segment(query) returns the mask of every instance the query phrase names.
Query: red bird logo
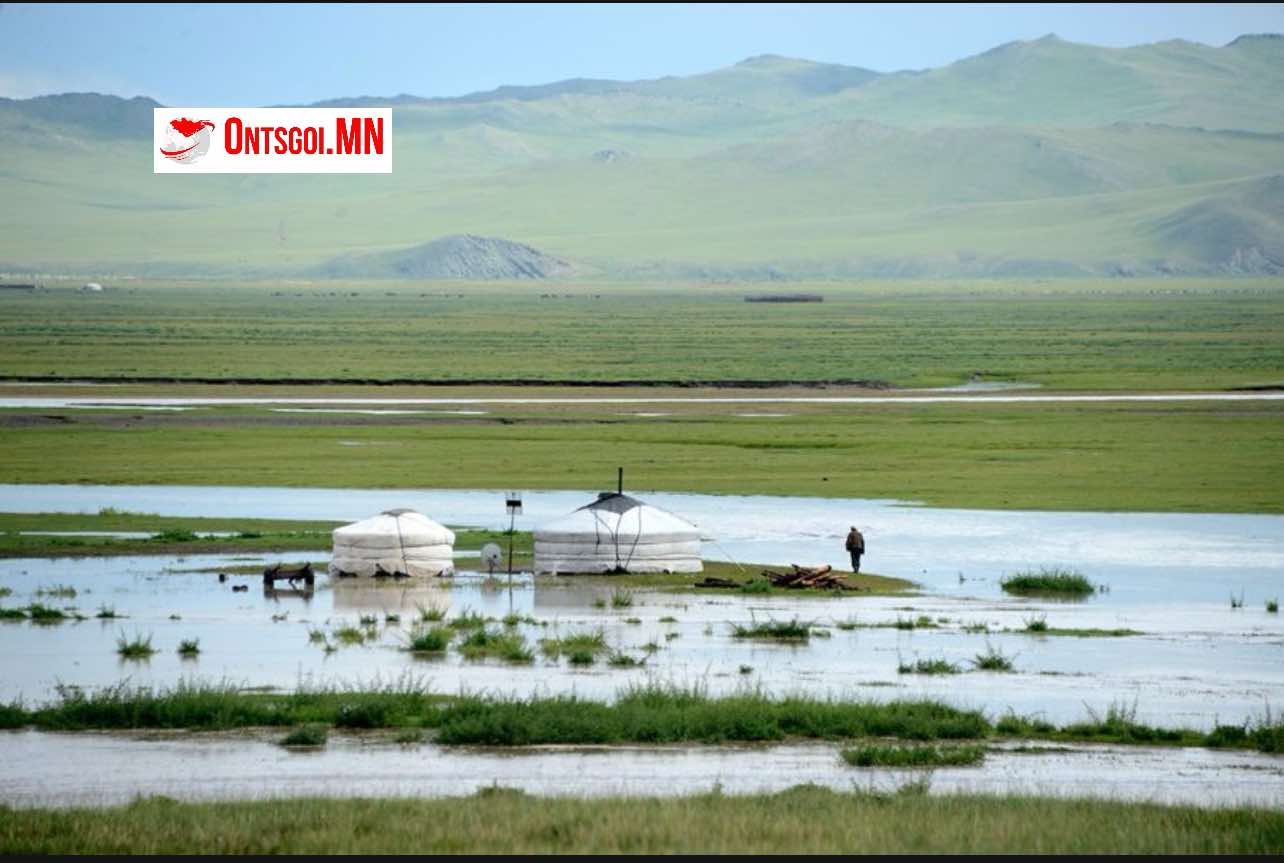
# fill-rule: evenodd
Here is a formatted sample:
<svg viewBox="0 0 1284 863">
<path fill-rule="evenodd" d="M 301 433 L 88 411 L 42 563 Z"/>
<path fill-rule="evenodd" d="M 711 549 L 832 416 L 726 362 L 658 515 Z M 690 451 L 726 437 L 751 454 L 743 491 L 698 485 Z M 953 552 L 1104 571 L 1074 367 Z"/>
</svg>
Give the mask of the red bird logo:
<svg viewBox="0 0 1284 863">
<path fill-rule="evenodd" d="M 186 118 L 179 118 L 171 121 L 166 129 L 166 138 L 165 145 L 159 148 L 162 155 L 174 161 L 194 161 L 202 156 L 208 151 L 210 139 L 210 130 L 214 129 L 214 124 L 207 120 L 193 120 Z"/>
</svg>

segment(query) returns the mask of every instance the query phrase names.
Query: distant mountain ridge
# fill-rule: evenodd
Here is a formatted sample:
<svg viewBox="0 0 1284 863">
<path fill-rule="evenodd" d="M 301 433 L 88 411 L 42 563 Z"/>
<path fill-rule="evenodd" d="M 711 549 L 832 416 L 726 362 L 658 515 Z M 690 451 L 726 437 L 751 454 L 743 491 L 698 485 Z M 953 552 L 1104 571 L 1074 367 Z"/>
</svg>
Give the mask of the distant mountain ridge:
<svg viewBox="0 0 1284 863">
<path fill-rule="evenodd" d="M 1256 33 L 1217 47 L 1176 40 L 1119 49 L 1077 44 L 1052 36 L 1008 43 L 939 68 L 892 73 L 766 54 L 700 74 L 631 81 L 579 78 L 534 85 L 514 85 L 448 98 L 358 96 L 313 104 L 393 108 L 394 174 L 387 176 L 155 176 L 146 157 L 155 100 L 74 93 L 0 102 L 0 200 L 0 261 L 13 272 L 117 272 L 129 274 L 417 278 L 536 278 L 761 279 L 938 276 L 1277 274 L 1284 268 L 1284 219 L 1274 202 L 1284 175 L 1284 36 Z"/>
</svg>

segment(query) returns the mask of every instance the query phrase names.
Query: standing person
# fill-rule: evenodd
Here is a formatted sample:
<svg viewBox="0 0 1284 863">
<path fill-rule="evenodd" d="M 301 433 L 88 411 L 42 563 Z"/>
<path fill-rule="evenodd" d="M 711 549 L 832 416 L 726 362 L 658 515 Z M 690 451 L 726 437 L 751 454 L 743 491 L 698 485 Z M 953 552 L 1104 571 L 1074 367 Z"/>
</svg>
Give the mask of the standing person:
<svg viewBox="0 0 1284 863">
<path fill-rule="evenodd" d="M 859 572 L 860 564 L 860 560 L 865 550 L 865 543 L 862 533 L 853 525 L 846 539 L 845 548 L 849 552 L 851 559 L 851 569 L 854 574 Z"/>
</svg>

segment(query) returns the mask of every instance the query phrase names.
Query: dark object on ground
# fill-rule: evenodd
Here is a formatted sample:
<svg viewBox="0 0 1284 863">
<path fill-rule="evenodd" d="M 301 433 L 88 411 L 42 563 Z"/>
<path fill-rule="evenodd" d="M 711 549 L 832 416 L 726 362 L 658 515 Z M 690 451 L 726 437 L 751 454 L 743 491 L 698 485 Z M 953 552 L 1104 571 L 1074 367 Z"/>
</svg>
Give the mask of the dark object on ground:
<svg viewBox="0 0 1284 863">
<path fill-rule="evenodd" d="M 823 302 L 823 296 L 817 294 L 795 293 L 777 294 L 745 295 L 744 301 L 752 303 L 788 303 Z"/>
<path fill-rule="evenodd" d="M 234 585 L 232 588 L 233 592 L 248 592 L 248 585 Z"/>
<path fill-rule="evenodd" d="M 228 577 L 226 573 L 221 573 L 221 571 L 218 575 L 218 579 L 220 583 L 225 583 Z"/>
<path fill-rule="evenodd" d="M 792 572 L 780 572 L 764 569 L 761 574 L 775 587 L 782 587 L 790 589 L 808 589 L 858 591 L 867 589 L 848 582 L 843 574 L 833 572 L 832 566 L 807 567 L 792 565 Z M 693 586 L 701 588 L 717 588 L 738 589 L 749 583 L 716 577 L 708 577 Z"/>
<path fill-rule="evenodd" d="M 389 572 L 383 568 L 380 564 L 376 564 L 376 568 L 372 577 L 379 579 L 381 578 L 405 579 L 410 577 L 408 573 L 397 570 Z"/>
<path fill-rule="evenodd" d="M 278 579 L 287 581 L 291 587 L 296 587 L 300 581 L 310 586 L 314 584 L 315 576 L 309 561 L 299 565 L 276 564 L 264 570 L 263 577 L 263 584 L 267 587 L 272 587 Z"/>
</svg>

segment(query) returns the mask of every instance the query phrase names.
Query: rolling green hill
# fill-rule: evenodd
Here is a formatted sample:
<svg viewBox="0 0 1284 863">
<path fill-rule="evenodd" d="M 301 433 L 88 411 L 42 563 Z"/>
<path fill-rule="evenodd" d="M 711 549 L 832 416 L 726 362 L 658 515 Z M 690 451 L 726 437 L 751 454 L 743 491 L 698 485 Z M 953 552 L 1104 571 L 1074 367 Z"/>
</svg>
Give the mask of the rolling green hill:
<svg viewBox="0 0 1284 863">
<path fill-rule="evenodd" d="M 1221 48 L 1178 41 L 1120 49 L 1074 44 L 1052 37 L 1006 45 L 938 69 L 882 74 L 859 68 L 765 55 L 701 75 L 632 82 L 578 79 L 537 86 L 512 86 L 452 99 L 359 97 L 326 104 L 394 106 L 395 142 L 392 176 L 181 176 L 150 173 L 150 100 L 79 94 L 0 102 L 0 271 L 96 275 L 513 278 L 525 259 L 558 263 L 533 269 L 536 278 L 757 279 L 913 276 L 1279 274 L 1284 264 L 1284 37 L 1245 36 Z M 474 234 L 505 245 L 438 261 L 436 240 Z"/>
</svg>

